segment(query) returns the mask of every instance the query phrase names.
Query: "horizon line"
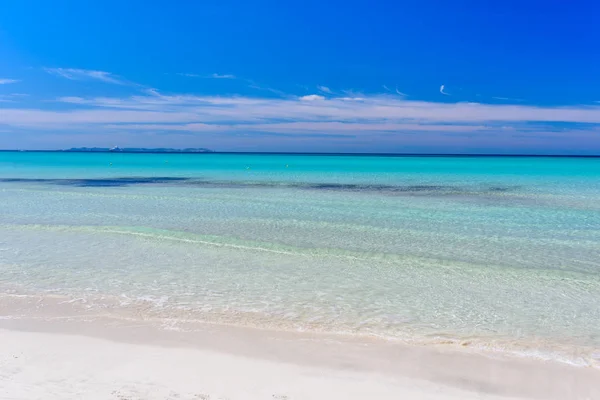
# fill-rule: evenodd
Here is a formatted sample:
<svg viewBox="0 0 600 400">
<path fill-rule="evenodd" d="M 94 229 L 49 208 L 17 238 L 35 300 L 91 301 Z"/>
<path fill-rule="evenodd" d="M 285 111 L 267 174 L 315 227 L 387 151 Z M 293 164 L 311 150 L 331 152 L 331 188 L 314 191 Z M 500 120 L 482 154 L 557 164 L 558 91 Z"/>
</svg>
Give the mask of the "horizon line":
<svg viewBox="0 0 600 400">
<path fill-rule="evenodd" d="M 100 153 L 129 154 L 175 154 L 198 155 L 225 154 L 286 155 L 327 156 L 365 156 L 400 157 L 541 157 L 564 158 L 600 158 L 600 154 L 562 154 L 506 153 L 378 153 L 374 152 L 358 153 L 346 152 L 342 153 L 332 152 L 288 152 L 266 151 L 225 151 L 187 152 L 183 150 L 166 152 L 162 151 L 125 151 L 127 150 L 113 151 L 106 150 L 92 151 L 63 149 L 55 150 L 31 149 L 26 150 L 12 149 L 0 149 L 0 152 L 31 153 L 85 153 L 96 154 Z"/>
</svg>

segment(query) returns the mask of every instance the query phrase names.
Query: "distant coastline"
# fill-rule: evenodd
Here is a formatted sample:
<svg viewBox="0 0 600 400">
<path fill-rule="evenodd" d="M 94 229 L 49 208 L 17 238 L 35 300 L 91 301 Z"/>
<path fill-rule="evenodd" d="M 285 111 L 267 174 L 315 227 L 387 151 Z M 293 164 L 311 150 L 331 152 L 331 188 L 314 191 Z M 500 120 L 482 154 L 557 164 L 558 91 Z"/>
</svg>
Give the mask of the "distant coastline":
<svg viewBox="0 0 600 400">
<path fill-rule="evenodd" d="M 111 148 L 87 147 L 81 147 L 77 148 L 73 148 L 60 150 L 57 151 L 68 152 L 105 152 L 128 153 L 212 153 L 213 151 L 209 149 L 205 148 L 186 148 L 182 149 L 166 148 L 125 148 L 115 147 Z"/>
</svg>

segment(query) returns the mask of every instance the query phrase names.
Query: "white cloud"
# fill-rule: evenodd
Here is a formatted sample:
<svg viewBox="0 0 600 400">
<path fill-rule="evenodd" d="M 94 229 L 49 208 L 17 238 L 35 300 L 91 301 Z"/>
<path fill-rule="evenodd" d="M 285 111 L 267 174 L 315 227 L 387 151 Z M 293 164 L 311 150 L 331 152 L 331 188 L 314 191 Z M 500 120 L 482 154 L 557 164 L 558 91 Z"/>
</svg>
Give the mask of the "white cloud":
<svg viewBox="0 0 600 400">
<path fill-rule="evenodd" d="M 404 93 L 399 91 L 397 87 L 395 90 L 396 94 L 397 94 L 401 96 L 408 96 Z"/>
<path fill-rule="evenodd" d="M 200 75 L 191 73 L 177 73 L 177 75 L 187 77 L 195 77 L 193 78 L 201 77 Z"/>
<path fill-rule="evenodd" d="M 8 84 L 15 83 L 19 82 L 20 80 L 4 78 L 0 78 L 0 85 L 4 84 Z"/>
<path fill-rule="evenodd" d="M 310 95 L 308 95 L 300 97 L 300 100 L 307 101 L 323 100 L 326 99 L 322 96 L 314 94 Z"/>
<path fill-rule="evenodd" d="M 440 88 L 440 93 L 444 95 L 448 95 L 449 96 L 450 94 L 446 92 L 445 91 L 445 85 L 441 85 Z"/>
<path fill-rule="evenodd" d="M 229 74 L 220 74 L 214 73 L 210 75 L 211 78 L 220 79 L 235 79 L 236 77 L 235 75 Z"/>
<path fill-rule="evenodd" d="M 324 93 L 331 94 L 333 93 L 329 87 L 325 86 L 317 85 L 317 89 L 322 92 Z"/>
<path fill-rule="evenodd" d="M 123 85 L 128 83 L 120 79 L 112 74 L 108 72 L 95 70 L 90 70 L 67 68 L 45 68 L 45 71 L 51 74 L 59 76 L 67 79 L 74 80 L 89 80 L 89 79 L 102 81 L 108 83 Z"/>
</svg>

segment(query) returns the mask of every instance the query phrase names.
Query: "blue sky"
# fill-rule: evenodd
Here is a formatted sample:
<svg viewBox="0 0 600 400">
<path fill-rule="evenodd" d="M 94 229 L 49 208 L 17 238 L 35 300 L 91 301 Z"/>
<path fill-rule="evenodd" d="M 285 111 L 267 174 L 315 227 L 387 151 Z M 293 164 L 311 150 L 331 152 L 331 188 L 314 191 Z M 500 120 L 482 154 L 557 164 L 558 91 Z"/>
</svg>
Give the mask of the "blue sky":
<svg viewBox="0 0 600 400">
<path fill-rule="evenodd" d="M 481 153 L 600 154 L 600 4 L 596 1 L 371 1 L 305 1 L 296 3 L 277 1 L 101 1 L 24 1 L 0 2 L 0 148 L 52 149 L 76 146 L 207 147 L 222 151 L 420 152 Z"/>
</svg>

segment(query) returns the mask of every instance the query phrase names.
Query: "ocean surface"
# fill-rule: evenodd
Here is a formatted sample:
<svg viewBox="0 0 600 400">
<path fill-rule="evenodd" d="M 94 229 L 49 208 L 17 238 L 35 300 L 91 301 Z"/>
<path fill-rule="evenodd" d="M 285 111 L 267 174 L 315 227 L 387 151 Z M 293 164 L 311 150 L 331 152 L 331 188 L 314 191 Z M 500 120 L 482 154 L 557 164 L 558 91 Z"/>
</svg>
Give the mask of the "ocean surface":
<svg viewBox="0 0 600 400">
<path fill-rule="evenodd" d="M 78 305 L 88 313 L 154 321 L 167 329 L 176 329 L 188 320 L 286 330 L 322 332 L 396 340 L 423 345 L 450 345 L 552 359 L 583 365 L 600 365 L 600 158 L 328 156 L 324 155 L 53 153 L 4 152 L 0 154 L 0 297 L 5 300 L 22 298 L 59 299 L 61 303 Z M 27 316 L 5 307 L 0 309 L 1 318 Z"/>
</svg>

